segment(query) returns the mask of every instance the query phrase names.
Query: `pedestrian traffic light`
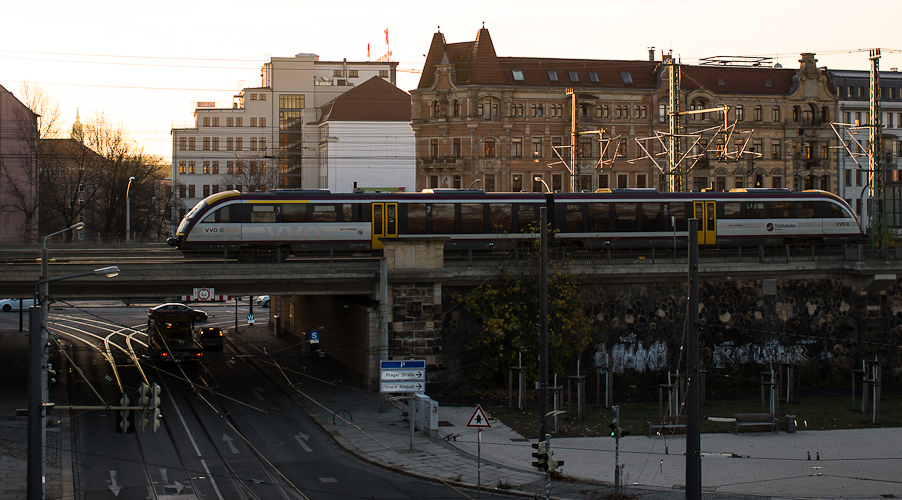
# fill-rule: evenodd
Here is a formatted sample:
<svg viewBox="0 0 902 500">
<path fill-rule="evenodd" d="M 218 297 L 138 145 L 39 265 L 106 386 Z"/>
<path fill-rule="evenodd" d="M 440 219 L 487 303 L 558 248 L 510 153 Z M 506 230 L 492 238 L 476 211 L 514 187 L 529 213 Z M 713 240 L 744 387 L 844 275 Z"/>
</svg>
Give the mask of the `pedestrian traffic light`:
<svg viewBox="0 0 902 500">
<path fill-rule="evenodd" d="M 150 426 L 150 422 L 152 415 L 152 409 L 150 406 L 150 388 L 146 383 L 142 383 L 139 388 L 139 405 L 142 407 L 141 414 L 137 423 L 138 428 L 143 432 L 145 430 Z"/>
<path fill-rule="evenodd" d="M 152 426 L 153 432 L 156 432 L 161 423 L 161 413 L 159 409 L 160 401 L 160 386 L 154 382 L 151 387 L 150 396 L 150 402 L 152 413 Z"/>
<path fill-rule="evenodd" d="M 559 467 L 560 467 L 564 465 L 564 461 L 563 460 L 559 461 L 549 457 L 553 455 L 553 451 L 549 450 L 548 469 L 552 471 L 554 471 Z"/>
<path fill-rule="evenodd" d="M 542 471 L 547 471 L 549 468 L 548 462 L 549 456 L 546 451 L 547 451 L 547 441 L 540 441 L 542 442 L 534 443 L 531 446 L 538 451 L 531 455 L 538 460 L 532 463 L 532 465 Z"/>
<path fill-rule="evenodd" d="M 617 421 L 613 419 L 609 425 L 610 431 L 610 436 L 612 437 L 616 437 L 617 431 Z"/>
<path fill-rule="evenodd" d="M 116 429 L 116 433 L 134 433 L 134 427 L 132 419 L 132 414 L 131 410 L 125 409 L 118 410 L 118 415 Z M 129 406 L 130 400 L 124 392 L 119 400 L 120 406 L 125 407 Z"/>
<path fill-rule="evenodd" d="M 610 429 L 610 436 L 618 439 L 621 437 L 629 436 L 630 432 L 629 430 L 625 430 L 619 427 L 618 421 L 615 418 L 609 425 Z"/>
</svg>

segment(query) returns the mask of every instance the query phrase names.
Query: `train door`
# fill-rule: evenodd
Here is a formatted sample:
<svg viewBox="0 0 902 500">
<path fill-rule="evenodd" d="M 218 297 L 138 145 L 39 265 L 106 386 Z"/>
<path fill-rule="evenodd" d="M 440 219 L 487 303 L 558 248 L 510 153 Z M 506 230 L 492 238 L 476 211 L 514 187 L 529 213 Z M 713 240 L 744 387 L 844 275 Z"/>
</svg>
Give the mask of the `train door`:
<svg viewBox="0 0 902 500">
<path fill-rule="evenodd" d="M 714 201 L 693 201 L 694 213 L 694 217 L 699 220 L 698 241 L 699 245 L 712 245 L 716 244 L 716 213 Z"/>
<path fill-rule="evenodd" d="M 383 244 L 380 238 L 396 238 L 398 234 L 397 222 L 396 218 L 397 212 L 397 203 L 372 203 L 372 249 L 383 249 Z"/>
</svg>

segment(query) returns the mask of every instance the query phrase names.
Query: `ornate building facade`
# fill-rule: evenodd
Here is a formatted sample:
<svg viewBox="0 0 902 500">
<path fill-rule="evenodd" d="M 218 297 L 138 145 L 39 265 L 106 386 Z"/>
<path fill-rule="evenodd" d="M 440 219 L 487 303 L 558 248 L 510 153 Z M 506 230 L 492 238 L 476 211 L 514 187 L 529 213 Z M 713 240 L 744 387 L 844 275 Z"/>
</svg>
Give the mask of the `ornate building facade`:
<svg viewBox="0 0 902 500">
<path fill-rule="evenodd" d="M 648 60 L 594 60 L 512 57 L 498 57 L 487 29 L 483 27 L 472 42 L 447 43 L 442 32 L 433 36 L 418 88 L 411 92 L 412 124 L 417 139 L 417 189 L 480 187 L 487 191 L 595 190 L 602 188 L 666 188 L 671 181 L 668 149 L 670 85 L 665 54 L 658 61 L 650 50 Z M 813 54 L 803 54 L 799 69 L 782 69 L 779 65 L 717 60 L 694 66 L 680 65 L 679 101 L 681 113 L 693 112 L 680 117 L 680 151 L 687 155 L 677 164 L 680 190 L 727 189 L 738 187 L 768 187 L 836 189 L 836 162 L 829 163 L 831 147 L 836 141 L 829 123 L 833 118 L 836 96 L 825 72 L 817 68 Z M 727 123 L 725 131 L 716 128 Z"/>
</svg>

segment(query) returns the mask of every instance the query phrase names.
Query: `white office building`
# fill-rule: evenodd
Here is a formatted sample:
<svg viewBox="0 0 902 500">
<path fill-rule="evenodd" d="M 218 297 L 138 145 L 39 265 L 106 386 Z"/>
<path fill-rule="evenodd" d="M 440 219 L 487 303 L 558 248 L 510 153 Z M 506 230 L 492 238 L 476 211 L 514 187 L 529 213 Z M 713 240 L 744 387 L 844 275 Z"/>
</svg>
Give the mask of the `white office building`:
<svg viewBox="0 0 902 500">
<path fill-rule="evenodd" d="M 202 198 L 223 190 L 235 189 L 244 192 L 268 190 L 278 187 L 311 189 L 328 187 L 321 184 L 319 153 L 321 106 L 375 76 L 395 86 L 397 62 L 376 62 L 322 61 L 314 54 L 298 54 L 293 57 L 273 57 L 261 70 L 262 86 L 243 88 L 230 103 L 196 102 L 193 126 L 172 129 L 172 166 L 174 217 L 180 218 Z"/>
</svg>

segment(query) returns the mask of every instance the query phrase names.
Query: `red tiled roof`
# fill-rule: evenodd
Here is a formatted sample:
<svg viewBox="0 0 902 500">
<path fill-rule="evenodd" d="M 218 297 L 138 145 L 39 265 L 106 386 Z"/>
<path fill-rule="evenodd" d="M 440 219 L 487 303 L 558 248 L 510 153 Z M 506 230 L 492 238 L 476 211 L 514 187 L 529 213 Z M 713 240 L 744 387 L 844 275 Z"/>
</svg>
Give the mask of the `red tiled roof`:
<svg viewBox="0 0 902 500">
<path fill-rule="evenodd" d="M 709 66 L 681 66 L 681 86 L 683 90 L 692 91 L 703 87 L 713 93 L 781 94 L 789 94 L 797 71 L 793 69 L 772 68 Z"/>
<path fill-rule="evenodd" d="M 320 122 L 331 121 L 388 121 L 411 122 L 411 107 L 409 94 L 379 77 L 374 77 L 346 92 L 323 106 L 323 112 Z"/>
</svg>

